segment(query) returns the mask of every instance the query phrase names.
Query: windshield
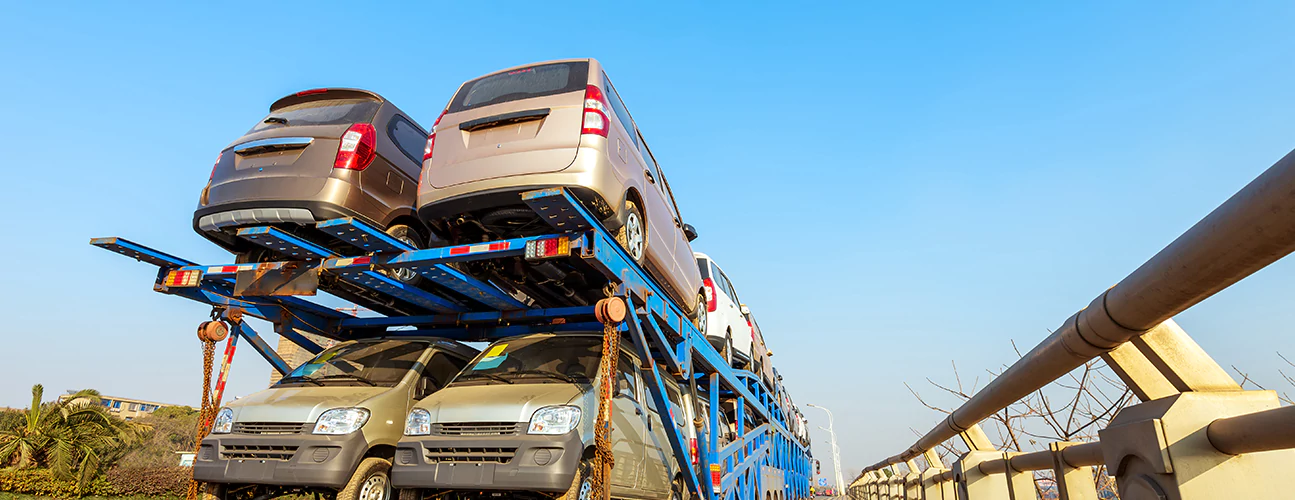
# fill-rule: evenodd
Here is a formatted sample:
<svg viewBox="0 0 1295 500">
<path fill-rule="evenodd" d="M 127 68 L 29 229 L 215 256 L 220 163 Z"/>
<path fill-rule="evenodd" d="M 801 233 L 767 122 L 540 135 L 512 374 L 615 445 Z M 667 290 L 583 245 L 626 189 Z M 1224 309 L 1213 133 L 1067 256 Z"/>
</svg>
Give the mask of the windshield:
<svg viewBox="0 0 1295 500">
<path fill-rule="evenodd" d="M 259 131 L 272 127 L 285 126 L 330 125 L 360 123 L 367 123 L 371 122 L 380 106 L 379 102 L 371 99 L 351 98 L 349 99 L 321 99 L 289 105 L 272 111 L 260 122 L 253 127 L 248 133 Z"/>
<path fill-rule="evenodd" d="M 542 335 L 501 340 L 483 351 L 450 385 L 516 383 L 588 383 L 596 375 L 601 356 L 602 336 L 582 335 L 567 335 L 555 336 L 546 334 Z"/>
<path fill-rule="evenodd" d="M 298 367 L 282 379 L 276 386 L 325 385 L 392 387 L 398 383 L 410 369 L 414 367 L 422 353 L 427 348 L 427 343 L 398 340 L 380 340 L 376 341 L 364 341 L 336 346 L 324 351 L 308 362 Z"/>
<path fill-rule="evenodd" d="M 525 99 L 576 91 L 585 89 L 587 85 L 588 62 L 568 62 L 547 64 L 517 69 L 490 75 L 471 81 L 464 85 L 451 101 L 448 112 L 457 112 L 478 107 Z"/>
</svg>

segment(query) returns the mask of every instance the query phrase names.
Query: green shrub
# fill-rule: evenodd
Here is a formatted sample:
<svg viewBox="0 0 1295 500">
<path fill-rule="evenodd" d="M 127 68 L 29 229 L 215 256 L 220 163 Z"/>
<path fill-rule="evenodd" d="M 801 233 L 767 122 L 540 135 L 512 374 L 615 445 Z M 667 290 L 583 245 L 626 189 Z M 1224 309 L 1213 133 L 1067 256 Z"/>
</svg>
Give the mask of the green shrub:
<svg viewBox="0 0 1295 500">
<path fill-rule="evenodd" d="M 74 498 L 78 496 L 76 481 L 66 481 L 57 479 L 50 469 L 1 469 L 0 474 L 0 491 L 28 494 L 58 498 Z M 116 493 L 112 486 L 103 476 L 99 476 L 86 485 L 84 493 L 90 495 L 112 495 Z"/>
</svg>

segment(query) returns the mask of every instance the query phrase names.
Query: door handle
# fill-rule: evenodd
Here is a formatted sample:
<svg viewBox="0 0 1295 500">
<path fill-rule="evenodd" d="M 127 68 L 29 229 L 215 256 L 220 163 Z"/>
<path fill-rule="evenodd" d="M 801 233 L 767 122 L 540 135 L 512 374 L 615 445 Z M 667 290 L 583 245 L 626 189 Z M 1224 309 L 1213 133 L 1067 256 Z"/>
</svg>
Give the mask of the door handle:
<svg viewBox="0 0 1295 500">
<path fill-rule="evenodd" d="M 635 407 L 635 413 L 637 416 L 641 416 L 643 412 L 642 413 L 642 409 L 636 406 Z"/>
<path fill-rule="evenodd" d="M 644 172 L 646 180 L 650 183 L 655 183 L 655 179 L 650 170 L 645 170 Z"/>
<path fill-rule="evenodd" d="M 681 228 L 682 226 L 680 219 L 676 217 L 674 220 L 674 223 L 677 228 Z"/>
</svg>

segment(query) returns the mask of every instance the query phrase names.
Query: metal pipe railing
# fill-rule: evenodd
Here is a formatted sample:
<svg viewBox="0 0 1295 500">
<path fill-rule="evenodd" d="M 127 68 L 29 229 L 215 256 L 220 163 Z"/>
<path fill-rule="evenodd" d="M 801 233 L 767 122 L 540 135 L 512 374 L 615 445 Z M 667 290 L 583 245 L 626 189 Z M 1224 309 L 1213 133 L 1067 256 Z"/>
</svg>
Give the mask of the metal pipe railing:
<svg viewBox="0 0 1295 500">
<path fill-rule="evenodd" d="M 1214 420 L 1207 428 L 1207 438 L 1212 445 L 1221 452 L 1233 455 L 1282 449 L 1295 448 L 1295 406 L 1287 406 L 1248 414 Z"/>
<path fill-rule="evenodd" d="M 1064 325 L 1002 373 L 908 449 L 871 467 L 878 468 L 910 459 L 947 440 L 1092 359 L 1116 347 L 1295 250 L 1295 152 L 1291 152 L 1109 290 L 1097 297 L 1087 308 L 1070 317 Z"/>
</svg>

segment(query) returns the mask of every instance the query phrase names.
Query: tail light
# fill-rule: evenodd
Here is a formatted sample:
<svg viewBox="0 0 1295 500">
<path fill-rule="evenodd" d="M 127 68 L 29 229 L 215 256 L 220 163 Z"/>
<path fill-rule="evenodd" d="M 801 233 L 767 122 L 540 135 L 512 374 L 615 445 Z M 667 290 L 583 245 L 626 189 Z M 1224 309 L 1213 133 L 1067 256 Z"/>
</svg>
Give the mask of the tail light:
<svg viewBox="0 0 1295 500">
<path fill-rule="evenodd" d="M 423 160 L 425 162 L 433 157 L 436 134 L 435 130 L 449 109 L 445 109 L 438 117 L 433 124 L 432 128 L 427 140 L 425 147 Z"/>
<path fill-rule="evenodd" d="M 691 463 L 695 466 L 698 462 L 698 453 L 697 442 L 696 438 L 690 438 L 689 441 L 691 459 Z"/>
<path fill-rule="evenodd" d="M 716 296 L 713 279 L 709 278 L 705 278 L 703 282 L 707 307 L 707 312 L 715 312 L 717 308 L 717 304 L 715 298 Z"/>
<path fill-rule="evenodd" d="M 524 256 L 526 260 L 539 260 L 558 257 L 570 256 L 570 244 L 568 236 L 562 236 L 555 238 L 526 241 Z"/>
<path fill-rule="evenodd" d="M 343 134 L 335 160 L 334 168 L 362 171 L 370 165 L 376 156 L 376 133 L 374 128 L 371 124 L 363 123 L 357 123 L 350 126 L 347 131 Z"/>
<path fill-rule="evenodd" d="M 214 179 L 214 174 L 217 168 L 218 167 L 223 156 L 223 151 L 218 154 L 218 158 L 213 165 L 213 167 L 209 176 L 209 181 Z"/>
<path fill-rule="evenodd" d="M 606 110 L 610 107 L 606 97 L 602 90 L 590 84 L 586 89 L 584 104 L 581 134 L 592 134 L 607 137 L 609 132 L 610 124 Z"/>
</svg>

